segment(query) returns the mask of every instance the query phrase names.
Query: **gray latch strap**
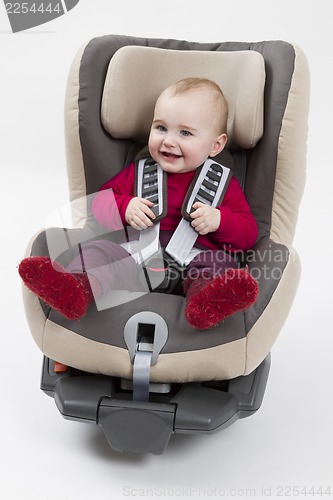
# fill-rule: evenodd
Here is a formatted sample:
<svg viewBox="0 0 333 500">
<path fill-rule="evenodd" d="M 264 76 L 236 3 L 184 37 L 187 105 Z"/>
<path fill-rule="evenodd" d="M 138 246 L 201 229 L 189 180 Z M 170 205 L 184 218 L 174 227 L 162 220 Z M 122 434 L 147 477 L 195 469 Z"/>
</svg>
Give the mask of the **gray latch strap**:
<svg viewBox="0 0 333 500">
<path fill-rule="evenodd" d="M 151 311 L 142 311 L 129 318 L 124 327 L 124 339 L 128 349 L 131 361 L 133 364 L 133 400 L 148 401 L 149 395 L 150 370 L 152 365 L 156 364 L 158 357 L 168 338 L 168 328 L 164 319 L 159 315 Z"/>
<path fill-rule="evenodd" d="M 150 373 L 151 360 L 152 356 L 152 351 L 137 351 L 134 361 L 133 372 L 133 400 L 140 401 L 148 401 L 149 397 Z"/>
</svg>

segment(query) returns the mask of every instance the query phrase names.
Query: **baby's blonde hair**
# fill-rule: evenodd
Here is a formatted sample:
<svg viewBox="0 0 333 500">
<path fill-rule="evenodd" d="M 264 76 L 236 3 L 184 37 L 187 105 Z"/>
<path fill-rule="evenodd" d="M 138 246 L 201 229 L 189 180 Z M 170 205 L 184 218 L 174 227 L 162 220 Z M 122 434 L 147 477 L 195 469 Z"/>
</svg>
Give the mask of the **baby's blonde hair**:
<svg viewBox="0 0 333 500">
<path fill-rule="evenodd" d="M 174 96 L 183 94 L 189 92 L 199 90 L 204 90 L 210 92 L 214 101 L 216 105 L 216 110 L 218 114 L 219 112 L 218 123 L 220 124 L 220 128 L 219 133 L 227 133 L 228 108 L 228 104 L 222 91 L 220 87 L 213 81 L 206 78 L 202 78 L 190 77 L 178 81 L 171 85 L 167 90 Z"/>
</svg>

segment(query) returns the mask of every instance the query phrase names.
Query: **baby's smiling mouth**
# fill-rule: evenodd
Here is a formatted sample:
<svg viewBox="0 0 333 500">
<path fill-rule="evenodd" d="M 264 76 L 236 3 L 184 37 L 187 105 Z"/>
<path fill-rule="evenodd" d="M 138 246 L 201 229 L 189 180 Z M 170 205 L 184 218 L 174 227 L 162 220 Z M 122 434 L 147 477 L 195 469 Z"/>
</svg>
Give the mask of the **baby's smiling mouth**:
<svg viewBox="0 0 333 500">
<path fill-rule="evenodd" d="M 183 155 L 178 155 L 165 151 L 161 151 L 161 153 L 164 157 L 169 158 L 181 158 L 182 156 Z"/>
</svg>

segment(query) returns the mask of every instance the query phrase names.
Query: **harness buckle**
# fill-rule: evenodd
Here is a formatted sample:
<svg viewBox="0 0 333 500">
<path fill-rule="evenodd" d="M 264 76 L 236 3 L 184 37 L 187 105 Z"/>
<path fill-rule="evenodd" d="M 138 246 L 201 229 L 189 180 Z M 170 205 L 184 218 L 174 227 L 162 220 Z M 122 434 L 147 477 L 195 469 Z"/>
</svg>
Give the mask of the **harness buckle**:
<svg viewBox="0 0 333 500">
<path fill-rule="evenodd" d="M 140 265 L 139 278 L 144 285 L 148 284 L 149 292 L 176 293 L 181 293 L 181 284 L 186 276 L 186 267 L 180 265 L 162 249 L 162 251 L 157 255 L 153 256 L 145 262 Z"/>
</svg>

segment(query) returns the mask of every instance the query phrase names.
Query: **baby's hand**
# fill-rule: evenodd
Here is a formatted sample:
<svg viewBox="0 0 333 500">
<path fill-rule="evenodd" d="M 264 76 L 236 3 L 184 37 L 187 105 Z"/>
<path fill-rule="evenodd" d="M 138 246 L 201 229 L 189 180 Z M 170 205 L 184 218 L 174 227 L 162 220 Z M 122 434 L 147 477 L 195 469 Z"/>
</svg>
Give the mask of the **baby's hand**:
<svg viewBox="0 0 333 500">
<path fill-rule="evenodd" d="M 219 210 L 208 205 L 206 205 L 200 202 L 197 202 L 193 204 L 194 211 L 190 215 L 193 220 L 191 224 L 194 229 L 201 235 L 205 235 L 208 233 L 213 232 L 217 230 L 220 224 L 220 212 Z"/>
<path fill-rule="evenodd" d="M 127 207 L 125 214 L 125 218 L 128 224 L 134 228 L 138 230 L 146 229 L 154 224 L 151 219 L 155 219 L 155 215 L 150 208 L 155 204 L 150 201 L 143 198 L 135 197 L 132 198 Z"/>
</svg>

